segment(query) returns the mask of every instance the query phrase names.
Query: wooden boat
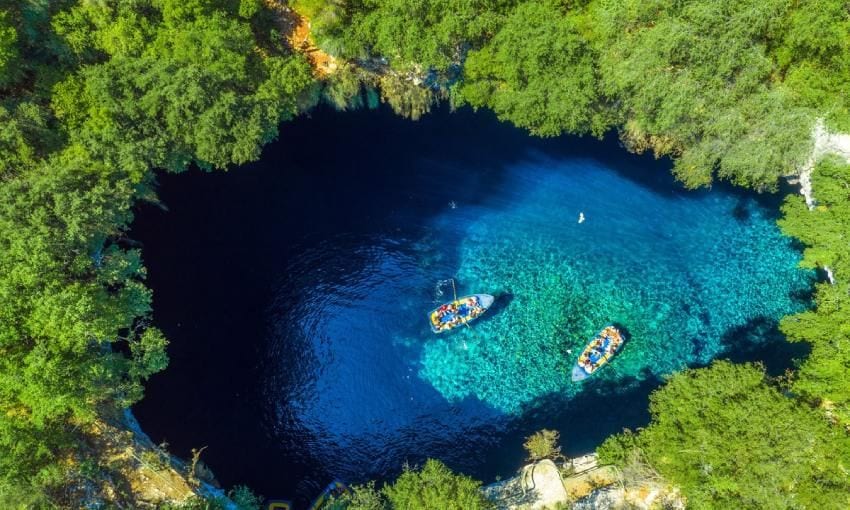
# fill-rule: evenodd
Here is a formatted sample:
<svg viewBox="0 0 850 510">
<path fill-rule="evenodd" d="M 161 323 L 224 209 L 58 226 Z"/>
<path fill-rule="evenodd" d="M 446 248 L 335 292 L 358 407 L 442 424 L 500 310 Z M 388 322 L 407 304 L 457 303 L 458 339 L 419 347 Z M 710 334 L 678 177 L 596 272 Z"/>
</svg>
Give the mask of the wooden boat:
<svg viewBox="0 0 850 510">
<path fill-rule="evenodd" d="M 580 381 L 589 377 L 608 362 L 618 351 L 624 342 L 624 337 L 618 328 L 612 325 L 608 325 L 599 332 L 588 344 L 579 356 L 575 366 L 572 371 L 572 381 Z"/>
<path fill-rule="evenodd" d="M 309 510 L 320 510 L 326 507 L 327 503 L 333 498 L 339 497 L 348 492 L 349 488 L 341 481 L 335 480 L 328 485 L 320 495 L 312 504 L 309 508 Z"/>
<path fill-rule="evenodd" d="M 451 302 L 446 303 L 435 309 L 428 314 L 430 326 L 432 331 L 437 334 L 449 331 L 472 321 L 481 316 L 493 303 L 495 299 L 492 295 L 486 294 L 474 294 L 459 298 Z"/>
</svg>

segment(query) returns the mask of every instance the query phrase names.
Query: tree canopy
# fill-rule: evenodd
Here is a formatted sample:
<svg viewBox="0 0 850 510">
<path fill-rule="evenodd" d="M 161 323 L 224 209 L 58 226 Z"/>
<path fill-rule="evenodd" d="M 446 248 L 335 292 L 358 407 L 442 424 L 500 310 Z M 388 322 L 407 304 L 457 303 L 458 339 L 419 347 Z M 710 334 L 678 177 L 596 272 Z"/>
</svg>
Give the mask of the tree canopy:
<svg viewBox="0 0 850 510">
<path fill-rule="evenodd" d="M 689 508 L 843 508 L 850 505 L 850 477 L 846 474 L 850 461 L 850 445 L 843 431 L 830 426 L 817 411 L 802 406 L 765 382 L 764 370 L 756 366 L 716 362 L 710 368 L 685 371 L 674 376 L 651 397 L 652 423 L 637 434 L 627 433 L 609 438 L 598 451 L 603 461 L 623 463 L 631 449 L 639 449 L 652 465 L 667 479 L 680 486 L 687 497 Z"/>
<path fill-rule="evenodd" d="M 67 488 L 89 476 L 84 466 L 102 461 L 81 447 L 87 424 L 121 409 L 142 398 L 144 380 L 167 365 L 166 338 L 150 325 L 151 299 L 140 251 L 125 239 L 135 201 L 154 200 L 153 169 L 181 170 L 194 163 L 204 168 L 223 168 L 258 158 L 261 146 L 276 135 L 278 123 L 295 115 L 314 79 L 304 58 L 255 34 L 267 28 L 259 1 L 224 1 L 124 0 L 117 2 L 2 2 L 0 12 L 0 321 L 0 501 L 20 499 L 21 494 L 31 494 L 32 506 L 76 506 Z"/>
<path fill-rule="evenodd" d="M 812 353 L 802 364 L 792 386 L 794 391 L 823 406 L 845 425 L 850 425 L 850 354 L 850 245 L 847 240 L 850 235 L 850 166 L 830 157 L 817 166 L 813 175 L 813 187 L 818 205 L 810 212 L 801 196 L 789 196 L 783 207 L 784 217 L 778 222 L 785 233 L 797 238 L 806 246 L 802 263 L 806 267 L 832 271 L 834 283 L 822 282 L 817 285 L 815 295 L 817 307 L 812 310 L 785 317 L 781 323 L 781 330 L 792 340 L 809 342 L 812 346 Z"/>
<path fill-rule="evenodd" d="M 294 5 L 317 19 L 319 45 L 368 69 L 381 69 L 383 65 L 406 80 L 434 90 L 450 90 L 454 103 L 493 109 L 499 117 L 541 136 L 590 132 L 597 135 L 615 127 L 630 149 L 674 157 L 676 175 L 689 187 L 709 185 L 715 177 L 757 189 L 775 189 L 779 178 L 795 172 L 811 149 L 809 135 L 816 118 L 824 117 L 833 129 L 850 126 L 845 89 L 850 78 L 849 13 L 838 0 L 809 0 L 793 3 L 782 0 L 697 0 L 688 2 L 603 0 L 558 2 L 554 0 L 498 1 L 437 0 L 411 3 L 406 0 L 351 2 L 332 0 L 298 0 Z M 384 93 L 391 99 L 397 93 L 390 89 Z M 410 94 L 409 90 L 395 87 L 398 93 Z"/>
<path fill-rule="evenodd" d="M 154 170 L 181 171 L 193 164 L 207 170 L 222 169 L 258 158 L 263 144 L 277 136 L 277 125 L 312 106 L 321 97 L 341 109 L 376 104 L 378 96 L 399 113 L 418 119 L 439 99 L 493 110 L 499 117 L 540 136 L 617 130 L 628 148 L 674 158 L 674 173 L 688 186 L 709 185 L 716 177 L 759 190 L 776 188 L 780 177 L 795 172 L 810 154 L 812 126 L 821 117 L 832 130 L 850 131 L 850 12 L 842 0 L 695 0 L 687 2 L 620 0 L 293 0 L 290 5 L 310 18 L 318 45 L 342 59 L 320 88 L 307 59 L 286 44 L 285 6 L 259 0 L 0 1 L 0 501 L 35 507 L 72 505 L 68 488 L 90 476 L 84 466 L 100 462 L 81 447 L 84 425 L 141 399 L 144 380 L 167 365 L 167 340 L 151 323 L 151 296 L 140 251 L 125 237 L 136 201 L 156 201 Z M 816 309 L 786 318 L 780 328 L 791 339 L 813 345 L 783 394 L 757 367 L 722 364 L 677 375 L 652 398 L 653 423 L 641 433 L 620 435 L 601 449 L 609 460 L 624 460 L 626 450 L 640 448 L 663 475 L 682 485 L 694 505 L 779 508 L 848 505 L 846 426 L 850 425 L 850 284 L 848 166 L 832 160 L 819 164 L 813 177 L 818 206 L 810 212 L 798 196 L 787 199 L 779 226 L 806 246 L 804 266 L 831 270 L 836 282 L 816 286 Z M 482 508 L 476 482 L 431 461 L 378 491 L 367 485 L 354 492 L 363 508 Z"/>
<path fill-rule="evenodd" d="M 403 510 L 408 509 L 431 510 L 483 510 L 491 506 L 480 491 L 481 483 L 463 475 L 454 473 L 438 460 L 430 459 L 419 469 L 406 468 L 403 473 L 392 483 L 385 486 L 380 490 L 375 489 L 374 483 L 354 487 L 352 493 L 342 496 L 338 501 L 341 507 L 350 510 Z"/>
<path fill-rule="evenodd" d="M 471 51 L 464 67 L 464 78 L 458 87 L 460 100 L 476 107 L 489 107 L 501 118 L 541 136 L 555 136 L 565 132 L 602 134 L 609 126 L 599 95 L 600 86 L 594 64 L 594 53 L 580 31 L 580 20 L 573 16 L 565 16 L 551 4 L 529 2 L 520 5 L 511 13 L 499 31 L 482 49 Z"/>
</svg>

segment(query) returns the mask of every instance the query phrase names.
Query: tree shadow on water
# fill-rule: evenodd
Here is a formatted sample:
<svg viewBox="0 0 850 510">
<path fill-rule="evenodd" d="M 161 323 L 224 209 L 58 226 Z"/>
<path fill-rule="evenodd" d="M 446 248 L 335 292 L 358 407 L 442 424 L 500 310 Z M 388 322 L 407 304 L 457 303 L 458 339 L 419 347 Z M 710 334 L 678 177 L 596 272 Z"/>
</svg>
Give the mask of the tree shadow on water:
<svg viewBox="0 0 850 510">
<path fill-rule="evenodd" d="M 554 429 L 560 432 L 562 451 L 566 456 L 576 456 L 594 451 L 607 437 L 627 429 L 633 430 L 648 425 L 650 418 L 648 407 L 650 394 L 662 384 L 662 380 L 652 374 L 644 373 L 636 377 L 632 376 L 616 379 L 592 378 L 583 383 L 584 391 L 570 398 L 560 393 L 554 393 L 540 397 L 524 408 L 499 440 L 504 447 L 488 452 L 482 463 L 483 469 L 474 474 L 485 480 L 513 476 L 518 468 L 525 463 L 526 454 L 522 446 L 526 437 L 541 429 Z"/>
<path fill-rule="evenodd" d="M 777 376 L 794 367 L 797 361 L 808 356 L 811 350 L 810 346 L 804 342 L 789 342 L 778 328 L 778 321 L 765 317 L 757 317 L 740 326 L 731 329 L 724 334 L 721 340 L 723 348 L 718 358 L 723 358 L 736 363 L 753 362 L 761 362 L 770 376 Z"/>
<path fill-rule="evenodd" d="M 738 222 L 743 223 L 748 223 L 751 217 L 751 212 L 747 201 L 739 197 L 734 208 L 733 207 L 732 215 Z"/>
</svg>

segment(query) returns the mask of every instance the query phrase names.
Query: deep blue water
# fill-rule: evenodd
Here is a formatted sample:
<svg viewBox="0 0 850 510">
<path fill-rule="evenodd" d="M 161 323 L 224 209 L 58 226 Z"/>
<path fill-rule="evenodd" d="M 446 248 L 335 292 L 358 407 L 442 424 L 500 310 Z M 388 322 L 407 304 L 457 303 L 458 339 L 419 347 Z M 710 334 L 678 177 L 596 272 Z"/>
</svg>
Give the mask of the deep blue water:
<svg viewBox="0 0 850 510">
<path fill-rule="evenodd" d="M 247 483 L 265 495 L 309 501 L 334 477 L 351 482 L 395 476 L 403 463 L 434 457 L 485 481 L 512 474 L 522 463 L 521 438 L 542 427 L 560 429 L 567 454 L 588 452 L 610 433 L 647 423 L 647 395 L 666 374 L 718 358 L 762 360 L 777 373 L 803 352 L 783 342 L 774 328 L 778 317 L 807 306 L 813 274 L 796 268 L 800 253 L 774 226 L 779 196 L 749 194 L 721 187 L 699 192 L 683 191 L 669 176 L 669 162 L 626 154 L 613 139 L 533 139 L 485 114 L 439 112 L 413 124 L 381 111 L 340 114 L 323 110 L 282 127 L 280 141 L 267 147 L 261 161 L 226 173 L 161 175 L 161 197 L 168 210 L 142 206 L 131 235 L 141 242 L 154 293 L 155 321 L 171 339 L 171 366 L 148 383 L 146 398 L 134 410 L 154 441 L 167 440 L 176 453 L 186 455 L 191 447 L 209 446 L 203 456 L 224 484 Z M 498 296 L 494 309 L 470 328 L 437 337 L 429 331 L 425 312 L 452 296 L 447 279 L 456 278 L 459 293 L 485 292 Z M 569 369 L 589 336 L 611 321 L 621 325 L 632 337 L 612 364 L 581 385 L 569 382 Z"/>
</svg>

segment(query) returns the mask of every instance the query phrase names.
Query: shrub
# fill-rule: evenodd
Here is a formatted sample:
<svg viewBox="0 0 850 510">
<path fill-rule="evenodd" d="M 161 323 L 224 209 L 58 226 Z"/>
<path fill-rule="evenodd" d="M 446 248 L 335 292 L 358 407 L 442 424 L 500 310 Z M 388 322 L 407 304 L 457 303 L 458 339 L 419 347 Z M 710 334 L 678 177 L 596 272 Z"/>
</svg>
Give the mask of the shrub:
<svg viewBox="0 0 850 510">
<path fill-rule="evenodd" d="M 528 459 L 531 461 L 537 461 L 548 458 L 554 459 L 562 456 L 559 444 L 559 432 L 555 430 L 544 429 L 529 436 L 523 446 L 528 453 Z"/>
</svg>

